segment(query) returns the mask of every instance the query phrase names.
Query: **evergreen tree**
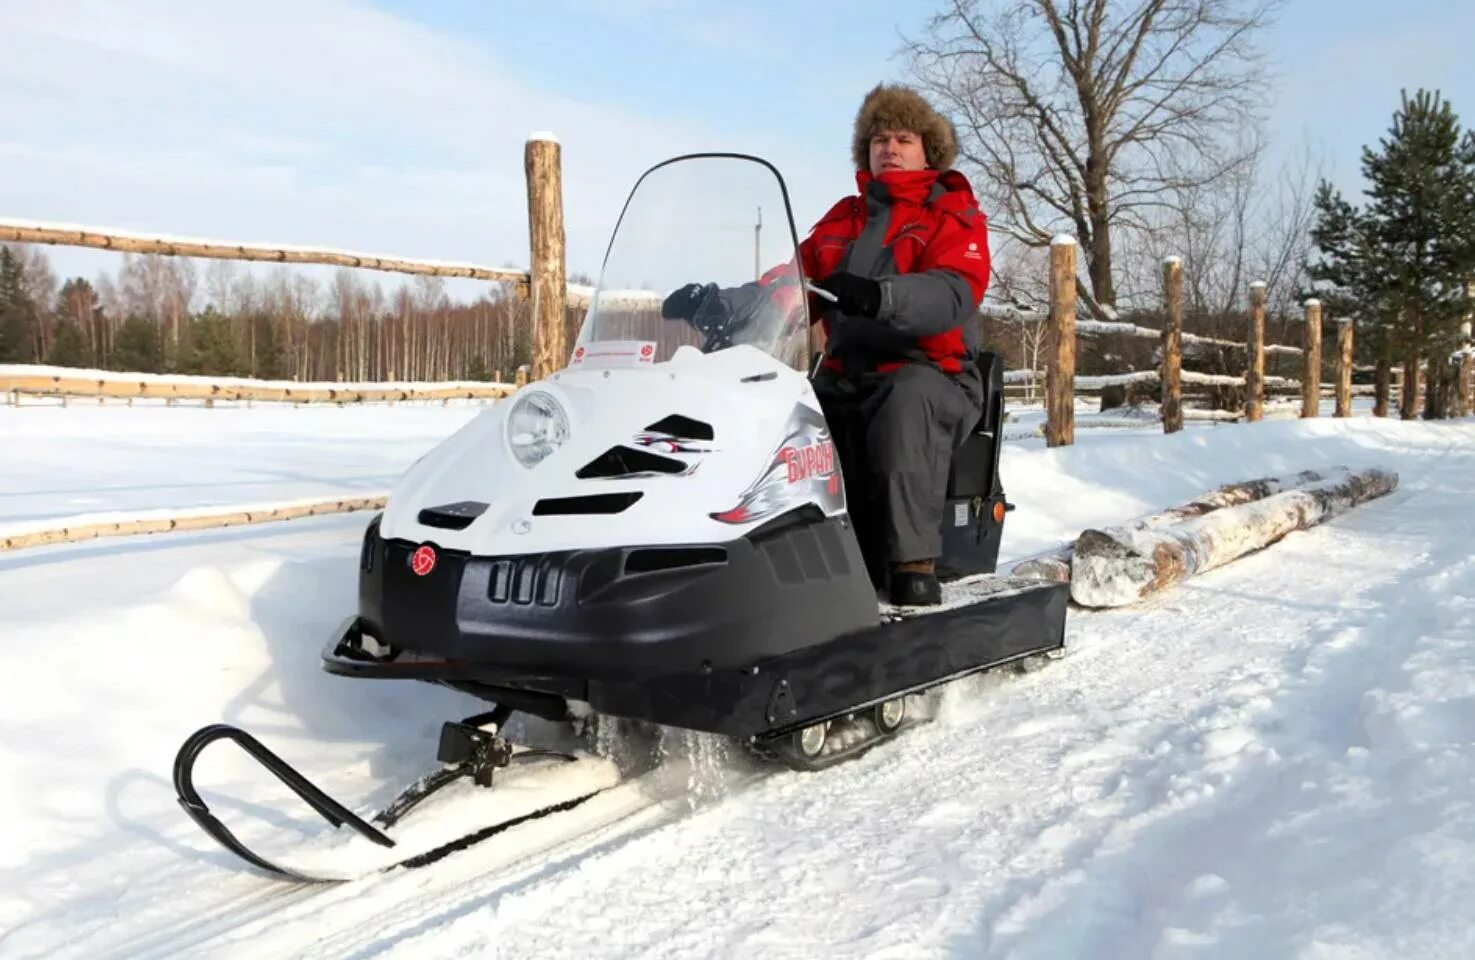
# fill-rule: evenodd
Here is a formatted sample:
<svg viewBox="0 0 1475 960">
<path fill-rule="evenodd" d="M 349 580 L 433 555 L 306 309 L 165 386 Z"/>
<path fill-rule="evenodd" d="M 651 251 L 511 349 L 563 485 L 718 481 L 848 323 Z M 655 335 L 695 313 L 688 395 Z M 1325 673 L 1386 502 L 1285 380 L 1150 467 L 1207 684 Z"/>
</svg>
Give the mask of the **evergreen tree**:
<svg viewBox="0 0 1475 960">
<path fill-rule="evenodd" d="M 62 321 L 58 323 L 54 332 L 52 345 L 45 359 L 46 364 L 64 367 L 86 367 L 88 363 L 87 356 L 87 347 L 82 334 L 74 323 Z"/>
<path fill-rule="evenodd" d="M 1316 220 L 1311 230 L 1311 240 L 1320 257 L 1306 265 L 1313 286 L 1303 296 L 1322 299 L 1325 316 L 1353 318 L 1357 333 L 1355 341 L 1358 353 L 1377 364 L 1375 416 L 1387 416 L 1391 361 L 1390 326 L 1398 312 L 1389 306 L 1387 292 L 1381 289 L 1376 255 L 1369 237 L 1370 224 L 1366 215 L 1347 201 L 1328 183 L 1323 181 L 1318 186 L 1313 202 Z"/>
<path fill-rule="evenodd" d="M 158 328 L 143 318 L 130 314 L 120 328 L 115 339 L 111 368 L 124 371 L 157 373 L 163 370 L 163 349 Z"/>
<path fill-rule="evenodd" d="M 218 312 L 212 304 L 202 313 L 191 319 L 190 351 L 177 365 L 179 370 L 186 373 L 225 376 L 237 376 L 245 373 L 229 318 Z"/>
<path fill-rule="evenodd" d="M 1425 416 L 1446 416 L 1450 353 L 1457 345 L 1460 324 L 1471 310 L 1466 281 L 1475 275 L 1475 134 L 1462 132 L 1457 116 L 1439 94 L 1420 90 L 1411 100 L 1406 94 L 1387 136 L 1380 140 L 1378 151 L 1364 147 L 1362 167 L 1369 184 L 1365 234 L 1376 255 L 1370 258 L 1365 271 L 1381 302 L 1397 313 L 1393 344 L 1403 358 L 1406 389 L 1400 411 L 1406 419 L 1416 415 L 1417 380 L 1422 360 L 1429 360 L 1429 381 Z"/>
<path fill-rule="evenodd" d="M 30 322 L 31 308 L 23 287 L 23 269 L 21 263 L 6 246 L 0 245 L 0 362 L 32 362 L 36 361 Z"/>
<path fill-rule="evenodd" d="M 280 338 L 277 324 L 272 316 L 263 313 L 254 315 L 248 319 L 254 329 L 255 377 L 263 379 L 290 379 L 286 350 Z"/>
<path fill-rule="evenodd" d="M 471 358 L 466 368 L 465 379 L 469 381 L 482 382 L 489 382 L 493 380 L 493 373 L 489 367 L 484 354 L 478 353 Z"/>
</svg>

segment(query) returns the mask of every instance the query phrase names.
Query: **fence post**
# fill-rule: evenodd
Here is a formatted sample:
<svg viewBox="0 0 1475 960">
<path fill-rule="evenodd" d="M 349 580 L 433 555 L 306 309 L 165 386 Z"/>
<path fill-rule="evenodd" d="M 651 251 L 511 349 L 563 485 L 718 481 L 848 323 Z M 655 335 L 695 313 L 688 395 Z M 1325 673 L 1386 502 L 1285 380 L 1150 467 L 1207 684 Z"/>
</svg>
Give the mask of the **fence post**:
<svg viewBox="0 0 1475 960">
<path fill-rule="evenodd" d="M 1475 411 L 1475 347 L 1466 346 L 1461 358 L 1459 377 L 1459 416 L 1471 416 Z"/>
<path fill-rule="evenodd" d="M 1165 321 L 1161 335 L 1162 349 L 1161 385 L 1162 391 L 1160 412 L 1165 434 L 1176 432 L 1183 428 L 1181 377 L 1181 340 L 1183 316 L 1182 281 L 1182 266 L 1180 257 L 1170 256 L 1163 261 L 1163 274 Z"/>
<path fill-rule="evenodd" d="M 534 133 L 525 144 L 525 169 L 528 191 L 528 219 L 530 235 L 530 282 L 531 314 L 534 326 L 532 348 L 532 377 L 540 379 L 563 367 L 568 358 L 565 327 L 566 279 L 565 240 L 561 184 L 561 146 L 551 133 Z"/>
<path fill-rule="evenodd" d="M 1053 447 L 1073 444 L 1074 429 L 1073 412 L 1074 407 L 1076 278 L 1076 241 L 1071 236 L 1059 235 L 1052 240 L 1050 251 L 1050 348 L 1047 352 L 1046 391 L 1046 446 Z"/>
<path fill-rule="evenodd" d="M 515 384 L 518 388 L 526 385 L 529 379 L 529 364 L 523 364 L 516 367 Z"/>
<path fill-rule="evenodd" d="M 1354 345 L 1353 341 L 1354 331 L 1352 319 L 1344 318 L 1339 321 L 1338 338 L 1337 378 L 1335 396 L 1335 417 L 1351 417 L 1351 397 Z"/>
<path fill-rule="evenodd" d="M 1266 294 L 1266 282 L 1254 281 L 1249 286 L 1250 311 L 1247 344 L 1247 361 L 1245 415 L 1246 422 L 1257 422 L 1263 418 L 1264 398 L 1264 331 Z"/>
<path fill-rule="evenodd" d="M 1302 418 L 1312 418 L 1318 416 L 1320 403 L 1322 324 L 1322 305 L 1318 299 L 1308 299 L 1304 305 L 1302 392 Z"/>
</svg>

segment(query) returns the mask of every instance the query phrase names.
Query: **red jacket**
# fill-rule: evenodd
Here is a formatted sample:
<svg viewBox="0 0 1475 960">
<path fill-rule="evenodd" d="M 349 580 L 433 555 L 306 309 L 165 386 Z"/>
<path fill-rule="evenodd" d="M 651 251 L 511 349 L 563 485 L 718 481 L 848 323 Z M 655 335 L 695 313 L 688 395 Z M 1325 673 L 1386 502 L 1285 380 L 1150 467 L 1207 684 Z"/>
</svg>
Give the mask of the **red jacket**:
<svg viewBox="0 0 1475 960">
<path fill-rule="evenodd" d="M 976 348 L 976 324 L 972 321 L 988 284 L 990 263 L 986 222 L 966 178 L 960 172 L 890 171 L 874 177 L 866 171 L 857 174 L 858 195 L 839 201 L 814 227 L 799 249 L 805 276 L 817 282 L 840 270 L 880 280 L 883 304 L 876 319 L 840 316 L 831 303 L 810 298 L 826 332 L 825 365 L 835 370 L 888 372 L 910 362 L 932 362 L 945 372 L 960 372 L 963 362 Z"/>
</svg>

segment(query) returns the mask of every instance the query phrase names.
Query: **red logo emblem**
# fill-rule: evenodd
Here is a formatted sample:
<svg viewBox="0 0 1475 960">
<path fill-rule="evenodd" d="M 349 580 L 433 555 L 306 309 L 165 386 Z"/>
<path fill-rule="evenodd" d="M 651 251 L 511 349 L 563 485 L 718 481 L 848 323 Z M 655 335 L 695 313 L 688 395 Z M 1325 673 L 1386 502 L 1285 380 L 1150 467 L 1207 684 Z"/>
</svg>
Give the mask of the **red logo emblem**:
<svg viewBox="0 0 1475 960">
<path fill-rule="evenodd" d="M 435 567 L 437 558 L 434 548 L 427 543 L 417 548 L 411 558 L 411 568 L 414 574 L 422 577 L 431 573 Z"/>
<path fill-rule="evenodd" d="M 643 345 L 640 352 L 643 357 L 650 357 L 654 351 L 654 346 L 648 343 Z"/>
</svg>

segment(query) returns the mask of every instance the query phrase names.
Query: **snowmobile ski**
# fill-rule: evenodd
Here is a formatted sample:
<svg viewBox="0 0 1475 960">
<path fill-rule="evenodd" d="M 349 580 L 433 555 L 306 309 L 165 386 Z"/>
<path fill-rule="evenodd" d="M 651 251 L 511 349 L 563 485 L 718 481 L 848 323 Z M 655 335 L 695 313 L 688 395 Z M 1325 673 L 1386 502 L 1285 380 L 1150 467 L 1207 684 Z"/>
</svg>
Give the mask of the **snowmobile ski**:
<svg viewBox="0 0 1475 960">
<path fill-rule="evenodd" d="M 413 782 L 369 822 L 345 807 L 250 734 L 234 726 L 218 723 L 205 726 L 186 739 L 176 755 L 173 773 L 178 802 L 195 823 L 223 847 L 251 865 L 281 878 L 304 882 L 338 882 L 353 878 L 322 876 L 278 864 L 247 846 L 210 809 L 194 785 L 194 764 L 210 744 L 229 739 L 280 780 L 334 828 L 347 826 L 360 836 L 381 847 L 394 848 L 397 842 L 387 833 L 415 807 L 453 782 L 467 777 L 479 786 L 492 787 L 494 771 L 518 762 L 542 760 L 578 763 L 575 755 L 540 749 L 516 749 L 495 731 L 511 711 L 500 709 L 443 726 L 438 757 L 446 766 Z M 378 873 L 397 867 L 413 868 L 427 865 L 518 825 L 572 809 L 610 788 L 601 787 L 476 829 L 377 868 Z"/>
</svg>

